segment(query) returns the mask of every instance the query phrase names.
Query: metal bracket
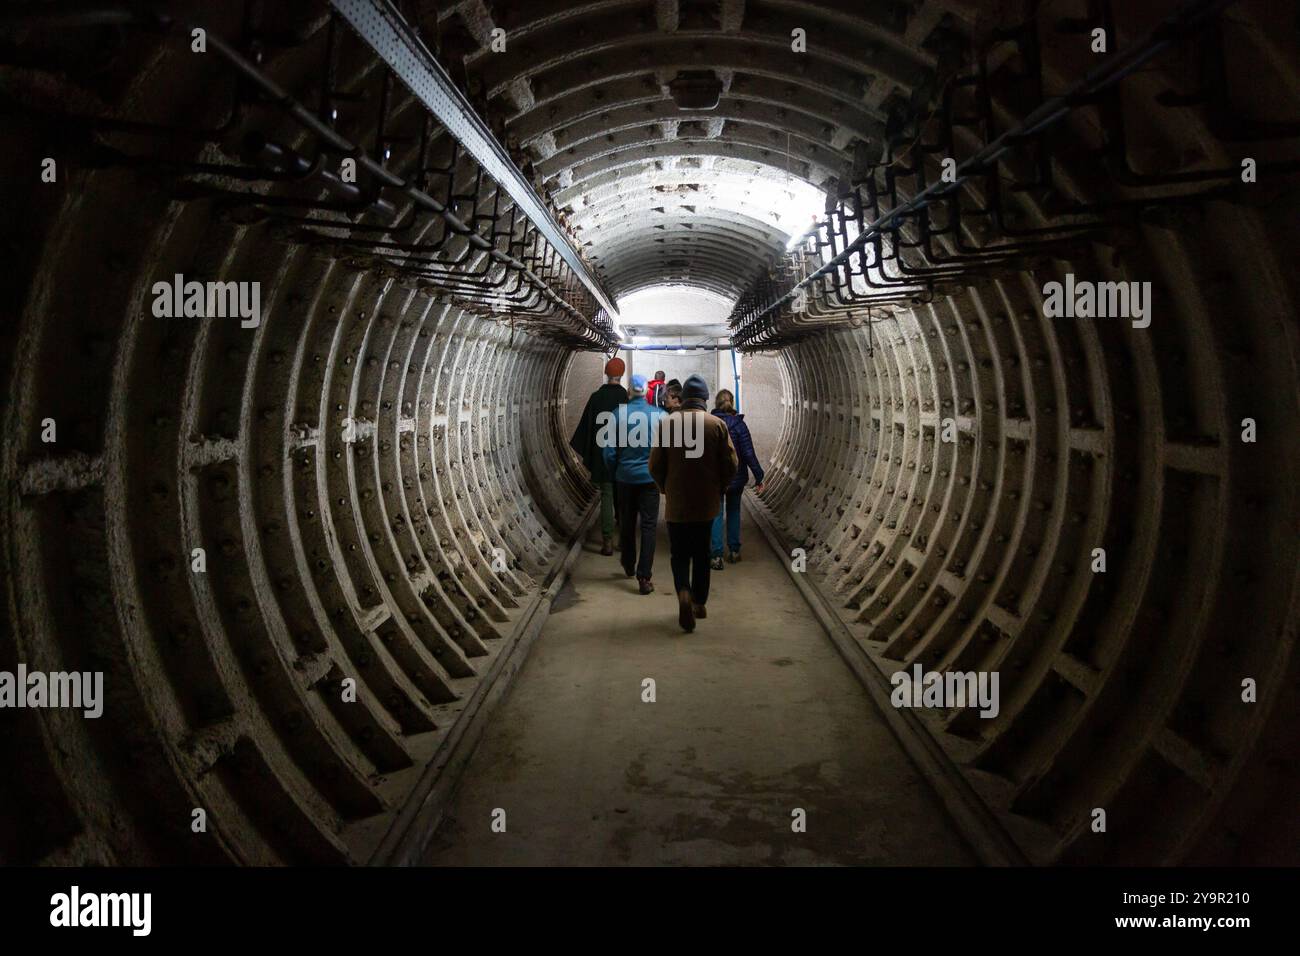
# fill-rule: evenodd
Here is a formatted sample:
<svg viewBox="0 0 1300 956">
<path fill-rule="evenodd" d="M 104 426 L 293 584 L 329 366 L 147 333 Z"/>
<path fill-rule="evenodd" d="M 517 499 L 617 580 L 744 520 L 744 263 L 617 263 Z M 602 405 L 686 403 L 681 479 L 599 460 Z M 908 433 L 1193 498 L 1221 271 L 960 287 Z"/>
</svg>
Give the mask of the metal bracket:
<svg viewBox="0 0 1300 956">
<path fill-rule="evenodd" d="M 446 72 L 389 0 L 330 0 L 337 11 L 439 121 L 524 212 L 612 318 L 618 311 L 607 291 L 575 249 L 573 242 Z"/>
</svg>

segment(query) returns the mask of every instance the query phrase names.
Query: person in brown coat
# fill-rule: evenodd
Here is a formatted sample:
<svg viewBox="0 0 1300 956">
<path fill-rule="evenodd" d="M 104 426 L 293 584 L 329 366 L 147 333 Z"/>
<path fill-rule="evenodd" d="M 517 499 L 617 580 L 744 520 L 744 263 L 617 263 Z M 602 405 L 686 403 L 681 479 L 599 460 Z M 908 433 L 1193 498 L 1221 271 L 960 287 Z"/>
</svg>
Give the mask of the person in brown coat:
<svg viewBox="0 0 1300 956">
<path fill-rule="evenodd" d="M 712 523 L 719 511 L 722 494 L 735 475 L 739 462 L 724 421 L 706 412 L 710 389 L 701 377 L 693 374 L 684 382 L 682 408 L 660 420 L 657 445 L 650 451 L 649 470 L 657 486 L 667 496 L 666 517 L 670 541 L 671 564 L 679 605 L 679 623 L 686 632 L 693 632 L 696 619 L 705 617 L 710 581 L 710 540 Z"/>
</svg>

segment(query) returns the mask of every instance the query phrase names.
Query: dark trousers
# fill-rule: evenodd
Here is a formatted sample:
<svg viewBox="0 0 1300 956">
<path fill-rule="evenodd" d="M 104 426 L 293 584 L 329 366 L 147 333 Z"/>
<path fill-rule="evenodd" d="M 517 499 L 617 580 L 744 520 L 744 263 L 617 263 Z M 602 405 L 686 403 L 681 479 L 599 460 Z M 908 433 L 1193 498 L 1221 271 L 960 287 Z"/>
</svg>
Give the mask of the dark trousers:
<svg viewBox="0 0 1300 956">
<path fill-rule="evenodd" d="M 710 584 L 710 541 L 713 520 L 695 522 L 668 522 L 671 558 L 675 592 L 689 590 L 694 604 L 703 605 L 707 602 Z"/>
<path fill-rule="evenodd" d="M 620 517 L 620 532 L 621 562 L 625 571 L 631 571 L 635 565 L 636 577 L 647 578 L 652 577 L 660 499 L 660 492 L 654 483 L 632 484 L 620 482 L 618 486 Z M 637 558 L 636 530 L 639 524 L 640 532 L 639 562 Z"/>
</svg>

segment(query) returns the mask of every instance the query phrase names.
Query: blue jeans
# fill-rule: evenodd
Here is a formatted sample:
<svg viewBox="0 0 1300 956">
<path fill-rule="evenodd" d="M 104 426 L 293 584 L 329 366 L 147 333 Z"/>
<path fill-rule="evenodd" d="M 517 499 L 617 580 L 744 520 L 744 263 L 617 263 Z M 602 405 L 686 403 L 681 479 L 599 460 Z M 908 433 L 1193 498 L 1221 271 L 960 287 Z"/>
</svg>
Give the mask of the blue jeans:
<svg viewBox="0 0 1300 956">
<path fill-rule="evenodd" d="M 731 552 L 739 552 L 741 547 L 740 534 L 742 488 L 733 491 L 729 490 L 722 496 L 721 507 L 712 524 L 711 553 L 713 557 L 723 556 L 723 526 L 725 517 L 728 547 Z"/>
</svg>

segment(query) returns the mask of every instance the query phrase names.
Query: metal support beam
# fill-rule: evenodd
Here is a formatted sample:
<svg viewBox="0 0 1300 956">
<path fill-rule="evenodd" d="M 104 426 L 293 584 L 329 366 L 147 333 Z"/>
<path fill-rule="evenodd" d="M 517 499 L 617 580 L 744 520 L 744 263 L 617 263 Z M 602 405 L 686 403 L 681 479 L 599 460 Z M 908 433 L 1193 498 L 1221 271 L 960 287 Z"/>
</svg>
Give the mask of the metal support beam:
<svg viewBox="0 0 1300 956">
<path fill-rule="evenodd" d="M 497 183 L 534 224 L 614 320 L 618 310 L 601 282 L 582 258 L 565 231 L 446 72 L 389 0 L 331 0 L 331 4 L 349 24 Z"/>
</svg>

